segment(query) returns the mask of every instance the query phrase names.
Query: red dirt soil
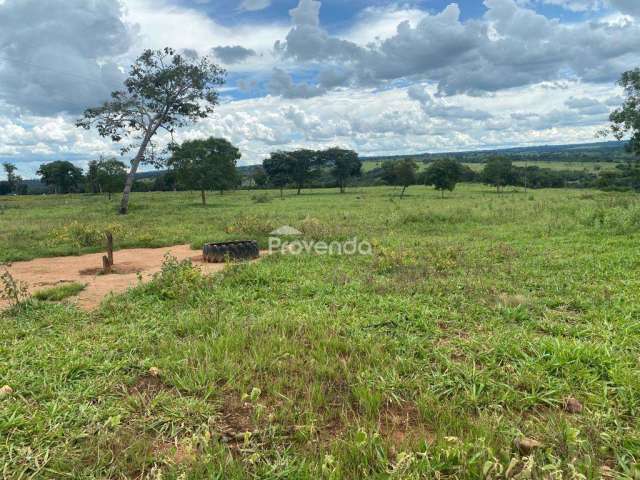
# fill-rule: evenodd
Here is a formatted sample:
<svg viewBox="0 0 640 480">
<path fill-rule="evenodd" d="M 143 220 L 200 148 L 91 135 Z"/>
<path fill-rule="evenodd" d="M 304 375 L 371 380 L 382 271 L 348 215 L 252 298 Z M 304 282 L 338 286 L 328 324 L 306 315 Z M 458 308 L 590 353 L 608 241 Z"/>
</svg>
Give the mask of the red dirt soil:
<svg viewBox="0 0 640 480">
<path fill-rule="evenodd" d="M 218 272 L 224 270 L 225 264 L 204 263 L 201 252 L 191 249 L 189 245 L 179 245 L 153 249 L 134 249 L 115 251 L 113 273 L 106 275 L 101 274 L 102 253 L 71 257 L 42 258 L 24 262 L 15 262 L 7 268 L 16 280 L 26 283 L 31 293 L 68 283 L 76 282 L 86 284 L 86 288 L 77 296 L 66 300 L 74 303 L 82 309 L 91 310 L 99 306 L 103 298 L 112 293 L 120 293 L 138 284 L 138 274 L 146 282 L 156 273 L 160 271 L 165 255 L 170 254 L 180 260 L 191 259 L 192 263 L 206 273 Z M 0 301 L 0 309 L 7 307 L 7 302 Z"/>
</svg>

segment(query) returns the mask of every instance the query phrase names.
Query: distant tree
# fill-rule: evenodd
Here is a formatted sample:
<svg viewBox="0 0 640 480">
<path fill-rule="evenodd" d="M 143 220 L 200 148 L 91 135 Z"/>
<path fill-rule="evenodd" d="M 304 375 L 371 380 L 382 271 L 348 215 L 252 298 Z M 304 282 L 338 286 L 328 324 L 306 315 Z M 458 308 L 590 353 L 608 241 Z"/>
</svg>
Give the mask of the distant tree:
<svg viewBox="0 0 640 480">
<path fill-rule="evenodd" d="M 272 152 L 269 158 L 268 158 L 263 161 L 263 166 L 271 186 L 280 189 L 281 198 L 283 198 L 283 190 L 291 181 L 290 162 L 288 154 L 284 152 Z"/>
<path fill-rule="evenodd" d="M 81 169 L 75 166 L 71 162 L 65 161 L 55 161 L 47 164 L 42 164 L 36 174 L 41 177 L 41 181 L 45 184 L 53 188 L 55 193 L 69 193 L 77 189 L 83 178 Z"/>
<path fill-rule="evenodd" d="M 269 179 L 265 170 L 263 166 L 256 166 L 253 170 L 250 176 L 253 183 L 257 188 L 263 188 L 267 186 Z"/>
<path fill-rule="evenodd" d="M 85 178 L 85 190 L 87 193 L 91 193 L 95 194 L 100 193 L 100 188 L 98 182 L 98 164 L 99 160 L 92 160 L 88 162 L 87 172 Z"/>
<path fill-rule="evenodd" d="M 319 154 L 315 151 L 306 149 L 301 149 L 287 153 L 289 164 L 289 176 L 297 188 L 297 194 L 300 195 L 302 190 L 308 182 L 319 174 L 319 168 L 321 163 Z"/>
<path fill-rule="evenodd" d="M 98 190 L 102 193 L 108 193 L 108 199 L 111 200 L 112 194 L 122 190 L 127 176 L 126 165 L 122 162 L 114 158 L 109 159 L 102 159 L 97 163 L 96 176 L 96 182 L 98 186 Z"/>
<path fill-rule="evenodd" d="M 218 102 L 218 94 L 215 88 L 224 83 L 225 71 L 205 59 L 195 60 L 177 53 L 171 47 L 156 51 L 147 50 L 138 58 L 131 68 L 123 90 L 113 92 L 110 100 L 99 107 L 87 109 L 82 119 L 77 121 L 78 126 L 87 129 L 95 126 L 102 137 L 109 137 L 115 142 L 120 142 L 124 139 L 132 136 L 138 143 L 137 152 L 131 163 L 131 167 L 125 183 L 120 209 L 121 215 L 128 212 L 129 198 L 139 165 L 144 162 L 155 163 L 153 156 L 148 154 L 148 147 L 153 147 L 153 140 L 157 132 L 162 128 L 172 134 L 175 129 L 208 116 Z M 122 149 L 123 154 L 129 151 L 133 145 L 129 144 Z"/>
<path fill-rule="evenodd" d="M 490 157 L 487 161 L 481 175 L 483 182 L 496 187 L 498 194 L 505 185 L 513 184 L 513 167 L 512 162 L 509 158 L 503 157 Z"/>
<path fill-rule="evenodd" d="M 7 195 L 9 195 L 11 193 L 11 189 L 8 181 L 0 181 L 0 196 Z"/>
<path fill-rule="evenodd" d="M 335 178 L 341 193 L 344 193 L 348 182 L 351 178 L 360 176 L 362 173 L 362 163 L 356 151 L 337 148 L 332 148 L 321 152 L 322 162 L 330 167 L 331 175 Z"/>
<path fill-rule="evenodd" d="M 197 140 L 187 141 L 173 149 L 173 154 L 167 163 L 175 171 L 180 182 L 188 188 L 200 190 L 203 205 L 206 205 L 206 190 L 219 190 L 221 194 L 226 190 L 233 188 L 238 184 L 238 176 L 236 168 L 237 160 L 241 158 L 239 149 L 226 140 L 218 138 L 211 138 L 204 140 Z"/>
<path fill-rule="evenodd" d="M 10 191 L 9 193 L 18 193 L 18 188 L 22 181 L 21 177 L 16 174 L 17 168 L 16 166 L 8 162 L 3 163 L 3 168 L 5 172 Z"/>
<path fill-rule="evenodd" d="M 162 174 L 157 176 L 153 182 L 152 191 L 177 191 L 179 187 L 177 174 L 175 170 L 169 169 Z M 184 188 L 184 187 L 180 185 L 180 188 Z"/>
<path fill-rule="evenodd" d="M 405 159 L 382 163 L 382 178 L 385 183 L 402 187 L 402 189 L 400 197 L 403 198 L 406 190 L 409 186 L 417 183 L 418 177 L 418 164 L 412 159 Z"/>
<path fill-rule="evenodd" d="M 451 159 L 442 159 L 434 161 L 430 164 L 425 172 L 424 177 L 426 185 L 433 185 L 435 189 L 441 191 L 442 197 L 443 199 L 445 190 L 453 191 L 458 183 L 461 179 L 463 174 L 463 170 L 462 166 L 458 161 Z"/>
</svg>

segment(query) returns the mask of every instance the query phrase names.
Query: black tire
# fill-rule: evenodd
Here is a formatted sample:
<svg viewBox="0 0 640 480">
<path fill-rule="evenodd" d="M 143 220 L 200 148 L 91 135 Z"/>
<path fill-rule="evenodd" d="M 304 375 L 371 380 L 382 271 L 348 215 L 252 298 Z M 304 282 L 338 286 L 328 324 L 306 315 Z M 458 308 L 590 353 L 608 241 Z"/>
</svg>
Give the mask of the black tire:
<svg viewBox="0 0 640 480">
<path fill-rule="evenodd" d="M 259 257 L 259 249 L 256 241 L 239 241 L 235 242 L 208 244 L 203 247 L 203 257 L 206 262 L 215 263 L 220 263 L 229 260 L 233 260 L 254 259 Z"/>
</svg>

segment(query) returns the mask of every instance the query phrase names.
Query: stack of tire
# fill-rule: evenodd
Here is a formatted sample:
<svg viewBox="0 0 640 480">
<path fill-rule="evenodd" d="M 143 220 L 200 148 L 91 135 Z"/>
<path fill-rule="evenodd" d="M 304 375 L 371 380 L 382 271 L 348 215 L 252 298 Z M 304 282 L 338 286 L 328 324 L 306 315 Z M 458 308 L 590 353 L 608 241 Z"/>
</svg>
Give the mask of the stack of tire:
<svg viewBox="0 0 640 480">
<path fill-rule="evenodd" d="M 259 258 L 259 249 L 257 241 L 235 241 L 233 242 L 216 243 L 206 244 L 203 248 L 203 257 L 205 262 L 210 263 L 222 263 L 231 260 L 246 260 Z"/>
</svg>

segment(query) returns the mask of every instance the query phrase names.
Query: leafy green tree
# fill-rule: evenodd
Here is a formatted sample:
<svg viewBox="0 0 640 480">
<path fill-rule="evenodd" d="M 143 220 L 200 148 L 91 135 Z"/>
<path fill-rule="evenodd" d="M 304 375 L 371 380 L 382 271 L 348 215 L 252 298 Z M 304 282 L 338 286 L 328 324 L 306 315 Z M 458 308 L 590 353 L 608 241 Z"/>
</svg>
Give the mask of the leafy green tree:
<svg viewBox="0 0 640 480">
<path fill-rule="evenodd" d="M 0 196 L 7 195 L 8 195 L 11 193 L 11 189 L 8 181 L 0 181 Z"/>
<path fill-rule="evenodd" d="M 126 138 L 132 138 L 137 145 L 137 152 L 131 163 L 131 167 L 125 183 L 120 208 L 120 214 L 128 213 L 129 199 L 137 171 L 141 163 L 159 163 L 149 151 L 153 152 L 153 140 L 159 130 L 165 130 L 172 134 L 178 128 L 207 117 L 218 103 L 218 94 L 215 88 L 224 83 L 225 71 L 205 58 L 199 60 L 180 55 L 170 48 L 156 51 L 147 50 L 134 62 L 124 83 L 125 89 L 111 93 L 111 99 L 99 107 L 87 109 L 81 119 L 77 121 L 77 126 L 87 129 L 95 127 L 101 136 L 110 138 L 115 142 L 120 142 Z M 131 143 L 122 148 L 123 155 L 135 145 Z"/>
<path fill-rule="evenodd" d="M 205 140 L 197 140 L 187 141 L 173 149 L 173 154 L 168 163 L 169 167 L 175 170 L 179 181 L 187 187 L 200 190 L 203 205 L 206 205 L 206 190 L 219 190 L 221 194 L 226 190 L 233 188 L 238 184 L 237 161 L 241 156 L 239 149 L 226 140 L 219 138 L 210 138 Z"/>
<path fill-rule="evenodd" d="M 446 190 L 453 191 L 458 183 L 461 179 L 463 174 L 463 170 L 462 166 L 458 161 L 451 159 L 440 159 L 431 163 L 425 172 L 424 177 L 426 185 L 433 185 L 435 189 L 441 191 L 443 199 Z"/>
<path fill-rule="evenodd" d="M 109 159 L 102 159 L 97 163 L 96 180 L 100 193 L 108 193 L 108 199 L 111 200 L 112 194 L 115 193 L 123 188 L 127 176 L 126 165 L 122 162 L 114 158 Z"/>
<path fill-rule="evenodd" d="M 382 178 L 384 182 L 388 184 L 402 187 L 402 189 L 400 197 L 403 198 L 406 190 L 409 186 L 417 183 L 418 179 L 418 164 L 412 159 L 405 159 L 382 163 Z"/>
<path fill-rule="evenodd" d="M 41 181 L 48 186 L 53 187 L 54 193 L 69 193 L 77 189 L 83 179 L 82 170 L 71 163 L 67 161 L 56 161 L 45 164 L 42 164 L 36 174 L 41 177 Z"/>
<path fill-rule="evenodd" d="M 626 98 L 622 106 L 614 111 L 610 114 L 610 125 L 609 130 L 619 142 L 629 136 L 629 141 L 626 149 L 636 157 L 629 161 L 625 170 L 625 174 L 631 187 L 638 191 L 640 188 L 640 167 L 639 163 L 640 155 L 640 67 L 636 69 L 623 73 L 619 81 L 619 85 L 624 89 Z M 610 132 L 604 131 L 605 135 Z"/>
<path fill-rule="evenodd" d="M 317 151 L 305 149 L 302 149 L 291 152 L 287 152 L 289 167 L 289 174 L 290 178 L 297 188 L 297 194 L 300 195 L 301 191 L 310 180 L 318 175 L 321 162 Z"/>
<path fill-rule="evenodd" d="M 17 168 L 14 164 L 7 162 L 3 163 L 3 168 L 5 172 L 10 192 L 8 193 L 18 193 L 18 187 L 22 182 L 22 178 L 16 174 Z"/>
<path fill-rule="evenodd" d="M 284 152 L 272 152 L 269 158 L 268 158 L 263 161 L 263 166 L 271 186 L 280 189 L 281 198 L 283 198 L 283 189 L 292 181 L 291 178 L 290 159 L 288 154 Z"/>
<path fill-rule="evenodd" d="M 331 167 L 331 174 L 335 179 L 340 189 L 340 193 L 344 193 L 348 182 L 351 178 L 360 176 L 362 173 L 362 164 L 357 152 L 350 150 L 336 148 L 332 148 L 321 152 L 322 162 Z"/>
<path fill-rule="evenodd" d="M 496 156 L 488 159 L 481 175 L 483 182 L 496 187 L 498 193 L 502 190 L 505 185 L 513 184 L 514 178 L 514 174 L 512 162 L 509 158 Z"/>
<path fill-rule="evenodd" d="M 637 156 L 640 156 L 640 68 L 635 69 L 624 73 L 618 83 L 625 91 L 626 98 L 621 108 L 618 109 L 611 113 L 610 118 L 611 125 L 609 127 L 616 139 L 621 140 L 630 135 L 628 150 Z"/>
</svg>

